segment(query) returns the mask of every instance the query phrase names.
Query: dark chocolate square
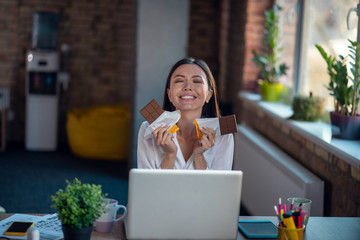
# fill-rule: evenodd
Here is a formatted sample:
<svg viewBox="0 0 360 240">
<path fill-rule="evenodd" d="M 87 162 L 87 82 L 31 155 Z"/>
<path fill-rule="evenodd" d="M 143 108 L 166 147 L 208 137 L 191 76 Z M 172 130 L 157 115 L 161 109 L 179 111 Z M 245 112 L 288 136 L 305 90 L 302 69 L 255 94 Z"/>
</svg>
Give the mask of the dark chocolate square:
<svg viewBox="0 0 360 240">
<path fill-rule="evenodd" d="M 145 107 L 140 110 L 141 115 L 149 122 L 149 124 L 153 123 L 164 111 L 161 106 L 157 103 L 155 99 L 152 100 L 152 101 L 148 103 Z"/>
<path fill-rule="evenodd" d="M 234 114 L 229 116 L 221 117 L 219 119 L 219 123 L 221 135 L 225 135 L 230 133 L 234 133 L 238 131 L 237 126 L 236 118 Z"/>
</svg>

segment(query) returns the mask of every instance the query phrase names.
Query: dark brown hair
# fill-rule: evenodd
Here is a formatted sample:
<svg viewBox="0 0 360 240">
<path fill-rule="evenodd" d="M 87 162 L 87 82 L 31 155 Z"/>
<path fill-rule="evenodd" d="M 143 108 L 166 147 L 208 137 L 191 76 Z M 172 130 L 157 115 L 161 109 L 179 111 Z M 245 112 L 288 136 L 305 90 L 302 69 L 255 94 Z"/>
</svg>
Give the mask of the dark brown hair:
<svg viewBox="0 0 360 240">
<path fill-rule="evenodd" d="M 167 78 L 164 95 L 163 105 L 163 109 L 167 111 L 172 111 L 176 110 L 174 105 L 170 101 L 166 90 L 170 88 L 170 82 L 172 75 L 177 68 L 182 65 L 187 64 L 194 64 L 200 67 L 205 73 L 207 78 L 209 89 L 213 91 L 213 94 L 208 103 L 205 103 L 202 109 L 202 117 L 208 118 L 209 117 L 221 117 L 220 112 L 218 104 L 216 84 L 213 76 L 207 64 L 202 60 L 196 60 L 192 58 L 185 58 L 180 60 L 176 63 L 174 65 L 171 69 Z"/>
</svg>

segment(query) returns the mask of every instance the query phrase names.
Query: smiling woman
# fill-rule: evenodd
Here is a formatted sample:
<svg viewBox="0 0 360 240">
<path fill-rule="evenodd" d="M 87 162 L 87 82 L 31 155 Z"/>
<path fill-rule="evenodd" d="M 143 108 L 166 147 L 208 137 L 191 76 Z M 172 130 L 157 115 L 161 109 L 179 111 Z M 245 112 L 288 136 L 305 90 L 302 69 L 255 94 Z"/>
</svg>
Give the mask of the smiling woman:
<svg viewBox="0 0 360 240">
<path fill-rule="evenodd" d="M 206 76 L 202 69 L 199 66 L 190 64 L 184 64 L 179 67 L 174 71 L 173 76 L 170 81 L 170 86 L 167 90 L 167 95 L 170 101 L 174 106 L 177 110 L 181 110 L 183 113 L 191 111 L 195 111 L 194 113 L 199 117 L 201 116 L 202 108 L 204 103 L 208 103 L 212 95 L 213 91 L 209 86 Z"/>
<path fill-rule="evenodd" d="M 138 152 L 137 159 L 139 168 L 164 168 L 187 169 L 225 169 L 230 170 L 232 167 L 234 143 L 232 134 L 222 135 L 216 134 L 215 130 L 206 127 L 200 129 L 202 136 L 199 140 L 193 120 L 200 118 L 215 118 L 220 117 L 220 113 L 217 98 L 216 84 L 210 69 L 204 61 L 190 58 L 186 58 L 177 62 L 172 68 L 167 78 L 164 95 L 163 109 L 166 111 L 179 111 L 181 116 L 179 120 L 176 124 L 179 128 L 179 132 L 173 133 L 168 131 L 169 126 L 161 126 L 154 130 L 149 139 L 144 136 L 145 131 L 149 126 L 149 122 L 143 122 L 140 128 L 138 138 Z"/>
<path fill-rule="evenodd" d="M 197 70 L 197 75 L 195 73 L 194 77 L 197 76 L 201 79 L 202 82 L 208 86 L 208 90 L 212 92 L 212 96 L 208 102 L 206 102 L 202 108 L 202 117 L 220 117 L 220 111 L 218 105 L 217 92 L 215 80 L 208 66 L 205 62 L 201 60 L 197 60 L 190 58 L 186 58 L 179 61 L 173 66 L 168 75 L 165 89 L 164 98 L 163 108 L 168 111 L 172 111 L 177 110 L 173 104 L 170 100 L 168 94 L 167 94 L 170 88 L 172 78 L 175 78 L 177 76 L 173 73 L 184 65 L 188 67 L 190 66 Z M 205 79 L 204 77 L 205 74 Z"/>
</svg>

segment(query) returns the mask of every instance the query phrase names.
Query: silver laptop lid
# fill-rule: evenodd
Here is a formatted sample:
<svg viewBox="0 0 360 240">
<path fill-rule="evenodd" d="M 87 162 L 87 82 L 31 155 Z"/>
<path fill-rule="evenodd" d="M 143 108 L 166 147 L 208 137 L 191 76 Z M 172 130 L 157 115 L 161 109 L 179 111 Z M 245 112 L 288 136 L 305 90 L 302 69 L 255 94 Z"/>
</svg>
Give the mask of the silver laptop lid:
<svg viewBox="0 0 360 240">
<path fill-rule="evenodd" d="M 237 226 L 240 208 L 240 204 L 242 180 L 242 171 L 198 170 L 165 170 L 143 169 L 131 169 L 129 179 L 129 188 L 127 230 L 127 239 L 235 239 L 237 235 Z"/>
</svg>

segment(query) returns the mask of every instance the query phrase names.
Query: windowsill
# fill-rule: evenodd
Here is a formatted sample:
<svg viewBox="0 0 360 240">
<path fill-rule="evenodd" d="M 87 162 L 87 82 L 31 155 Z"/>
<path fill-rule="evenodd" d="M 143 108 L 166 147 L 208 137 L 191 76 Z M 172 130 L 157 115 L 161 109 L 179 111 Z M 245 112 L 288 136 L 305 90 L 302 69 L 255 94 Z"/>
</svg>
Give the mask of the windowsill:
<svg viewBox="0 0 360 240">
<path fill-rule="evenodd" d="M 323 148 L 327 151 L 337 156 L 358 169 L 360 169 L 360 140 L 354 141 L 332 138 L 331 125 L 320 121 L 316 122 L 307 122 L 290 120 L 288 119 L 293 113 L 291 106 L 280 103 L 264 102 L 260 100 L 260 95 L 242 91 L 238 93 L 238 97 L 257 108 L 259 108 L 273 116 L 276 119 L 290 129 L 296 131 L 300 135 L 308 139 Z"/>
</svg>

